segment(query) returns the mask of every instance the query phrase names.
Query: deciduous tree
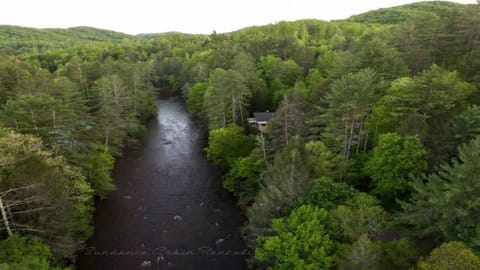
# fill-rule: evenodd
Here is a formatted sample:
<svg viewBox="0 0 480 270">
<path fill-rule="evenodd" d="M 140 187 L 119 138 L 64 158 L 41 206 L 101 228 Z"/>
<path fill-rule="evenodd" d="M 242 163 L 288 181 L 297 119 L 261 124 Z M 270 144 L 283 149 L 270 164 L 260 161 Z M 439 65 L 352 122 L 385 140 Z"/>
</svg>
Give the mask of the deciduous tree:
<svg viewBox="0 0 480 270">
<path fill-rule="evenodd" d="M 426 157 L 427 151 L 417 136 L 400 136 L 394 133 L 388 133 L 386 134 L 381 134 L 377 145 L 373 150 L 373 154 L 366 163 L 364 169 L 365 173 L 373 180 L 374 184 L 373 192 L 386 204 L 391 206 L 395 203 L 395 199 L 407 196 L 410 190 L 410 183 L 414 177 L 419 177 L 426 171 L 427 167 Z"/>
<path fill-rule="evenodd" d="M 332 259 L 333 243 L 326 231 L 325 226 L 327 215 L 326 210 L 309 205 L 305 205 L 295 209 L 287 218 L 274 219 L 271 226 L 272 236 L 260 237 L 258 241 L 260 245 L 255 252 L 255 256 L 259 261 L 264 262 L 269 265 L 268 269 L 276 269 L 280 270 L 295 269 L 308 269 L 312 270 L 323 269 L 329 269 L 332 265 Z"/>
</svg>

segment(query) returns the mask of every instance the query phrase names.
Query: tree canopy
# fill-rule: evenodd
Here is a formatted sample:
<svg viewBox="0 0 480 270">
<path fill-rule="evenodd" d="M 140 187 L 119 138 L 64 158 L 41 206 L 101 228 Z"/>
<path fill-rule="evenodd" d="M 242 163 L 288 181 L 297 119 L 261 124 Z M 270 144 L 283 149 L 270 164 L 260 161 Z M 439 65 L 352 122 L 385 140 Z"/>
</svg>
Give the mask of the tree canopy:
<svg viewBox="0 0 480 270">
<path fill-rule="evenodd" d="M 180 96 L 208 135 L 207 158 L 224 170 L 223 186 L 236 196 L 246 216 L 244 234 L 248 247 L 257 251 L 251 265 L 276 269 L 363 269 L 406 269 L 418 264 L 419 269 L 441 269 L 442 257 L 467 262 L 463 267 L 477 267 L 475 258 L 462 244 L 476 252 L 479 248 L 478 194 L 478 154 L 480 147 L 480 36 L 478 32 L 480 5 L 433 2 L 416 3 L 373 11 L 336 21 L 302 20 L 249 27 L 234 32 L 197 35 L 170 33 L 134 36 L 86 27 L 63 29 L 37 29 L 0 25 L 0 205 L 4 210 L 0 221 L 0 257 L 1 267 L 55 269 L 51 262 L 69 261 L 90 235 L 94 198 L 105 198 L 114 187 L 111 174 L 115 159 L 147 132 L 147 121 L 157 114 L 157 96 Z M 274 116 L 261 132 L 249 120 L 254 112 L 273 112 Z M 430 257 L 420 259 L 418 255 L 431 253 Z M 10 247 L 18 242 L 18 252 Z"/>
</svg>

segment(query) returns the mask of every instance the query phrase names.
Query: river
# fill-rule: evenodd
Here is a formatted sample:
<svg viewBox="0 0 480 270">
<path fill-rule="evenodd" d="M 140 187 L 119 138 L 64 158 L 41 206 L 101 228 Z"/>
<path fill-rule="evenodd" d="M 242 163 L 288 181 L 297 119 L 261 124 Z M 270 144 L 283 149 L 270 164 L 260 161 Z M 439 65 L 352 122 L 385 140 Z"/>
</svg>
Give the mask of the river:
<svg viewBox="0 0 480 270">
<path fill-rule="evenodd" d="M 94 220 L 95 232 L 84 250 L 80 252 L 77 261 L 78 270 L 99 270 L 170 269 L 187 270 L 246 269 L 245 261 L 247 252 L 239 231 L 242 221 L 240 210 L 236 206 L 231 195 L 221 188 L 221 172 L 207 161 L 202 149 L 204 141 L 201 130 L 185 110 L 182 103 L 171 98 L 159 100 L 158 118 L 149 123 L 148 132 L 138 149 L 128 151 L 117 160 L 114 171 L 116 189 L 105 199 L 97 202 Z"/>
</svg>

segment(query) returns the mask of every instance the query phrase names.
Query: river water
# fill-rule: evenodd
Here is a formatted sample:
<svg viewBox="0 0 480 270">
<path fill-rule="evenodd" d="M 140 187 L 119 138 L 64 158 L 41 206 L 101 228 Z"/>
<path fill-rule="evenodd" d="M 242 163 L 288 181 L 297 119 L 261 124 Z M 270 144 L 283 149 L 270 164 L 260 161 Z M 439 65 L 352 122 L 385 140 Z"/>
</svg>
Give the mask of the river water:
<svg viewBox="0 0 480 270">
<path fill-rule="evenodd" d="M 80 252 L 77 262 L 78 269 L 83 270 L 101 269 L 106 270 L 164 269 L 187 269 L 204 270 L 226 269 L 231 270 L 246 269 L 245 259 L 248 254 L 239 230 L 242 220 L 240 210 L 236 207 L 232 197 L 222 188 L 220 171 L 208 162 L 202 150 L 204 139 L 200 130 L 186 111 L 182 103 L 172 98 L 160 100 L 157 119 L 150 122 L 149 131 L 138 149 L 129 151 L 122 157 L 117 160 L 114 172 L 116 189 L 107 198 L 97 203 L 94 221 L 95 231 L 85 250 Z"/>
</svg>

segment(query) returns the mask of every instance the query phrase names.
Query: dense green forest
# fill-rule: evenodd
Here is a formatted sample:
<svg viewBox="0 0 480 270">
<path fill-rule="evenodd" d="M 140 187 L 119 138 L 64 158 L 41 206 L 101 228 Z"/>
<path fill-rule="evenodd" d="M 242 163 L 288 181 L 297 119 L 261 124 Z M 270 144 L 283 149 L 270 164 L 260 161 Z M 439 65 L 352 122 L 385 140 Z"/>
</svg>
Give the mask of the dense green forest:
<svg viewBox="0 0 480 270">
<path fill-rule="evenodd" d="M 205 35 L 168 34 L 132 36 L 92 28 L 52 29 L 41 30 L 0 25 L 0 206 L 1 214 L 0 269 L 61 269 L 72 267 L 76 253 L 91 235 L 94 198 L 104 198 L 114 187 L 111 177 L 114 159 L 146 133 L 145 123 L 156 114 L 158 93 L 176 94 L 183 97 L 189 110 L 208 132 L 207 158 L 224 169 L 223 186 L 236 196 L 248 219 L 243 229 L 245 240 L 254 253 L 248 264 L 254 269 L 480 269 L 480 112 L 480 6 L 455 4 L 447 2 L 424 2 L 374 11 L 338 21 L 305 20 L 252 27 L 230 33 Z M 266 133 L 258 133 L 248 127 L 247 120 L 253 112 L 275 111 Z"/>
</svg>

